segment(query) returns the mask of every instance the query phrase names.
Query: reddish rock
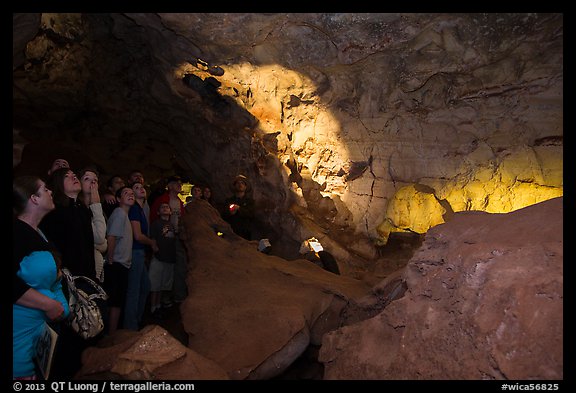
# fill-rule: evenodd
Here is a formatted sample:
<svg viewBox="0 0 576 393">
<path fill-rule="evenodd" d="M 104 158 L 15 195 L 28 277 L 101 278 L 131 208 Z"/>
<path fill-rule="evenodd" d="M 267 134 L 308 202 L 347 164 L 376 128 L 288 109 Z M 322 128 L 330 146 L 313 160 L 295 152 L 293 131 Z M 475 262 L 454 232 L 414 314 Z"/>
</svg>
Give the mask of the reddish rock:
<svg viewBox="0 0 576 393">
<path fill-rule="evenodd" d="M 325 334 L 319 358 L 325 364 L 325 379 L 477 379 L 550 380 L 563 379 L 563 197 L 551 200 L 506 214 L 471 212 L 456 213 L 451 221 L 433 228 L 427 233 L 423 244 L 408 264 L 404 275 L 408 288 L 404 297 L 393 302 L 374 318 Z"/>
</svg>

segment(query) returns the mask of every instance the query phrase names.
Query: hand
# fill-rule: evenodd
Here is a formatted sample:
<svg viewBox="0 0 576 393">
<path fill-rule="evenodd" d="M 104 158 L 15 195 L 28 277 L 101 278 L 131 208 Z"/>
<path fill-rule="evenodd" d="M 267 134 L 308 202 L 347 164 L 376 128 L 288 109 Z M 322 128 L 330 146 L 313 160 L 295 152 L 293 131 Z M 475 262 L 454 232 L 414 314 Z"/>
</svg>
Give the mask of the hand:
<svg viewBox="0 0 576 393">
<path fill-rule="evenodd" d="M 230 204 L 229 209 L 231 214 L 235 214 L 239 209 L 241 207 L 237 204 Z"/>
<path fill-rule="evenodd" d="M 116 203 L 116 199 L 115 196 L 107 193 L 103 195 L 105 200 L 108 204 L 114 204 Z"/>
<path fill-rule="evenodd" d="M 52 299 L 52 300 L 49 305 L 49 306 L 45 311 L 46 314 L 48 318 L 52 321 L 59 320 L 57 319 L 63 318 L 62 317 L 64 313 L 64 309 L 62 305 L 59 301 L 55 300 Z"/>
<path fill-rule="evenodd" d="M 90 204 L 99 203 L 100 203 L 100 195 L 98 189 L 99 188 L 97 179 L 91 182 L 90 189 Z"/>
<path fill-rule="evenodd" d="M 158 252 L 159 250 L 159 246 L 158 248 L 157 243 L 155 239 L 152 240 L 152 244 L 151 246 L 154 253 Z"/>
</svg>

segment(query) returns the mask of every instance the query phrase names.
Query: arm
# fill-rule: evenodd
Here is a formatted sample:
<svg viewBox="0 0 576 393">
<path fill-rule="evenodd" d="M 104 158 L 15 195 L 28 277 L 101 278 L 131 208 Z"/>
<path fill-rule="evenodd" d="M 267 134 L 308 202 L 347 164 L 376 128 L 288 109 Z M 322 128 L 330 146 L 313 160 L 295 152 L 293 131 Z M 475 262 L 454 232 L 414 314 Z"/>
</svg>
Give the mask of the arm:
<svg viewBox="0 0 576 393">
<path fill-rule="evenodd" d="M 235 214 L 238 209 L 234 206 L 235 207 L 231 207 L 231 205 L 236 205 L 236 204 L 233 199 L 234 198 L 227 198 L 224 203 L 220 212 L 222 217 L 226 220 L 234 214 Z"/>
<path fill-rule="evenodd" d="M 116 237 L 112 235 L 108 235 L 107 238 L 108 247 L 107 256 L 107 262 L 108 264 L 112 264 L 114 262 L 113 259 L 115 249 L 116 241 Z"/>
<path fill-rule="evenodd" d="M 55 300 L 59 302 L 63 307 L 64 311 L 62 316 L 64 317 L 68 317 L 70 311 L 68 301 L 67 301 L 63 292 L 62 287 L 61 280 L 57 280 L 56 282 L 51 289 L 52 292 Z"/>
<path fill-rule="evenodd" d="M 115 195 L 112 194 L 108 192 L 107 191 L 104 195 L 104 199 L 106 203 L 110 204 L 114 204 L 116 203 L 116 199 Z"/>
<path fill-rule="evenodd" d="M 255 214 L 255 203 L 254 199 L 250 198 L 246 198 L 243 205 L 238 208 L 238 215 L 243 218 L 253 218 Z"/>
<path fill-rule="evenodd" d="M 31 288 L 23 294 L 16 302 L 16 304 L 27 307 L 39 309 L 45 312 L 47 316 L 50 320 L 55 320 L 62 316 L 65 311 L 61 303 L 57 300 L 51 298 L 32 288 Z"/>
<path fill-rule="evenodd" d="M 135 220 L 130 220 L 132 228 L 134 240 L 140 241 L 139 242 L 150 246 L 154 252 L 158 252 L 158 248 L 156 244 L 156 240 L 150 238 L 143 234 L 141 230 L 141 226 L 140 222 Z"/>
<path fill-rule="evenodd" d="M 92 212 L 92 227 L 94 238 L 94 244 L 100 245 L 106 242 L 106 221 L 103 212 L 101 203 L 90 203 L 89 207 Z"/>
<path fill-rule="evenodd" d="M 27 291 L 31 289 L 31 287 L 22 280 L 16 273 L 14 273 L 13 282 L 13 303 L 16 303 Z"/>
</svg>

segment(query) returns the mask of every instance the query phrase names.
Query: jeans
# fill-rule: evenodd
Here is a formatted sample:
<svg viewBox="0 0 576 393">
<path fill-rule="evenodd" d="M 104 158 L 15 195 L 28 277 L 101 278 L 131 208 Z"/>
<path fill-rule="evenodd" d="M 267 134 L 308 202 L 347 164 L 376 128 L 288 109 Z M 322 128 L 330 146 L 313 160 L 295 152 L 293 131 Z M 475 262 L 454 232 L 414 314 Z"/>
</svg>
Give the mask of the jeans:
<svg viewBox="0 0 576 393">
<path fill-rule="evenodd" d="M 147 300 L 148 295 L 150 291 L 150 284 L 148 272 L 145 262 L 145 249 L 133 249 L 131 266 L 128 273 L 128 281 L 124 313 L 123 328 L 133 330 L 139 330 L 139 324 L 142 320 Z"/>
</svg>

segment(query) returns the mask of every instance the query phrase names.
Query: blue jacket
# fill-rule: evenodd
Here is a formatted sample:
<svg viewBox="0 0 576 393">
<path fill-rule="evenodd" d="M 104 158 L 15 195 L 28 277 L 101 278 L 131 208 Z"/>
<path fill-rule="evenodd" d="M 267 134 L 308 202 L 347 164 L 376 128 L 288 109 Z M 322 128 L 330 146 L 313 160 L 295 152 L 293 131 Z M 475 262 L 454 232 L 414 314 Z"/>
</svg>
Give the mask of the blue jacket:
<svg viewBox="0 0 576 393">
<path fill-rule="evenodd" d="M 37 341 L 42 331 L 47 318 L 43 310 L 13 304 L 13 377 L 30 376 L 35 374 L 34 364 L 33 360 Z M 60 301 L 64 309 L 64 317 L 69 316 L 69 307 L 62 290 L 61 282 L 57 275 L 56 263 L 52 254 L 48 251 L 35 251 L 22 259 L 17 275 L 32 288 L 53 299 Z"/>
</svg>

